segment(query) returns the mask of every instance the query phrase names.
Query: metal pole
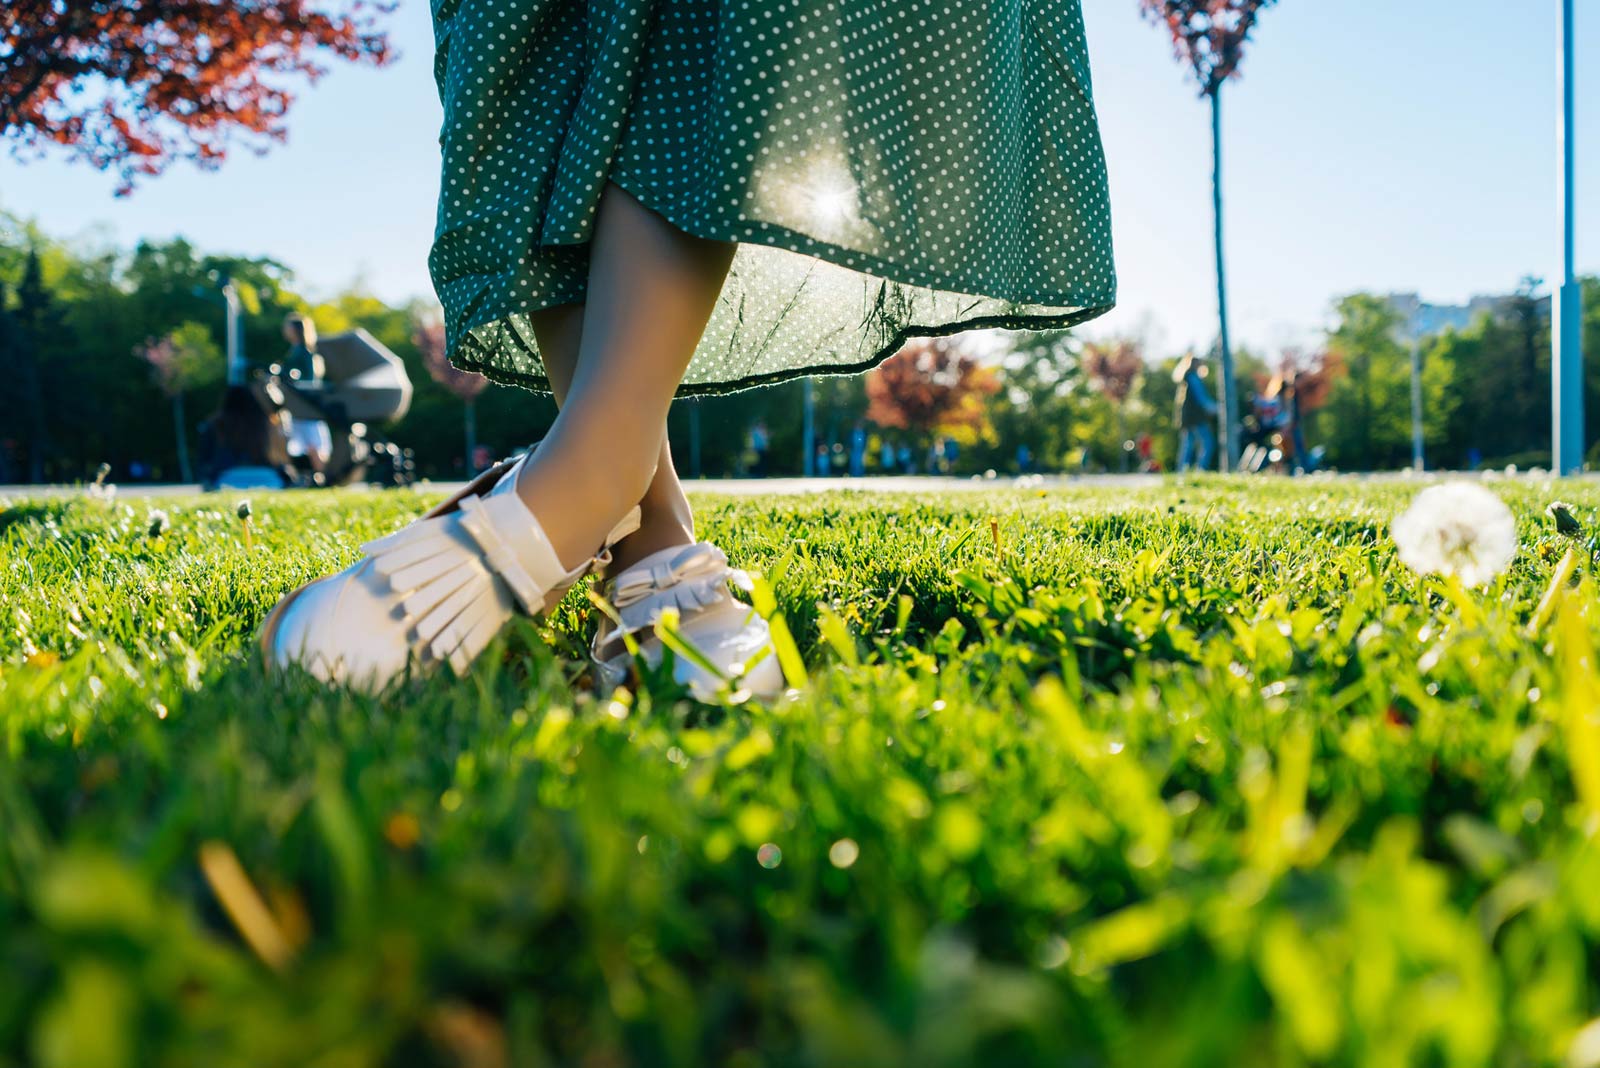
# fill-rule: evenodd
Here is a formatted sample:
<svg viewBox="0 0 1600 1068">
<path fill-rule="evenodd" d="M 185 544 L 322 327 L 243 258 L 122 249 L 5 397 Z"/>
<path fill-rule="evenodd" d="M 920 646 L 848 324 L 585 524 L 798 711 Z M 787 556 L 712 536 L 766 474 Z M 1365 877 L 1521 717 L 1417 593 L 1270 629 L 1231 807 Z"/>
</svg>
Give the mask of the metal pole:
<svg viewBox="0 0 1600 1068">
<path fill-rule="evenodd" d="M 226 339 L 227 383 L 231 386 L 240 386 L 246 384 L 246 378 L 242 352 L 242 345 L 240 317 L 240 304 L 237 292 L 230 280 L 225 280 L 221 290 L 226 308 Z"/>
<path fill-rule="evenodd" d="M 1217 294 L 1220 330 L 1219 334 L 1222 402 L 1219 413 L 1223 423 L 1221 437 L 1221 471 L 1237 469 L 1239 457 L 1238 408 L 1233 356 L 1229 334 L 1225 274 L 1223 232 L 1223 189 L 1220 84 L 1211 92 L 1214 175 L 1213 184 Z"/>
<path fill-rule="evenodd" d="M 1581 289 L 1575 277 L 1575 113 L 1574 0 L 1562 0 L 1561 88 L 1562 106 L 1559 134 L 1561 195 L 1563 218 L 1563 258 L 1562 281 L 1552 297 L 1552 328 L 1553 468 L 1561 475 L 1580 470 L 1584 462 L 1584 411 L 1581 320 Z"/>
<path fill-rule="evenodd" d="M 1410 356 L 1411 390 L 1412 450 L 1412 469 L 1420 473 L 1425 470 L 1423 430 L 1421 359 L 1421 340 L 1415 337 L 1411 341 Z"/>
<path fill-rule="evenodd" d="M 804 452 L 802 468 L 805 477 L 812 477 L 817 473 L 814 468 L 815 440 L 815 405 L 813 380 L 809 377 L 804 380 L 803 397 L 803 446 Z"/>
<path fill-rule="evenodd" d="M 690 429 L 690 477 L 696 479 L 701 478 L 701 436 L 700 403 L 699 397 L 688 400 Z"/>
</svg>

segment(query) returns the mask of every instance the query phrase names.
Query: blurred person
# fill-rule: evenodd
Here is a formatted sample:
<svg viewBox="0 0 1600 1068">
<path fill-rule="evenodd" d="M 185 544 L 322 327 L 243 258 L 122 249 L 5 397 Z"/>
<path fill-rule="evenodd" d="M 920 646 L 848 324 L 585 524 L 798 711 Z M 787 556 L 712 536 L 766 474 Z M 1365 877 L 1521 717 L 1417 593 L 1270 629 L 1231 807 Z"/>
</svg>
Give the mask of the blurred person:
<svg viewBox="0 0 1600 1068">
<path fill-rule="evenodd" d="M 1033 469 L 1033 456 L 1032 451 L 1026 443 L 1019 443 L 1016 450 L 1015 457 L 1019 474 L 1030 474 Z"/>
<path fill-rule="evenodd" d="M 1292 452 L 1290 470 L 1296 474 L 1308 473 L 1314 466 L 1307 449 L 1304 433 L 1304 417 L 1298 369 L 1291 363 L 1285 374 L 1286 402 L 1286 414 L 1289 444 Z"/>
<path fill-rule="evenodd" d="M 325 367 L 322 357 L 317 352 L 317 335 L 313 320 L 300 313 L 292 313 L 283 320 L 283 335 L 290 347 L 282 361 L 282 374 L 298 388 L 314 393 L 322 388 L 325 378 Z M 326 421 L 294 418 L 284 411 L 283 417 L 288 435 L 287 451 L 291 458 L 303 458 L 314 473 L 322 473 L 333 448 L 331 431 Z"/>
<path fill-rule="evenodd" d="M 752 477 L 765 477 L 767 473 L 767 458 L 770 447 L 770 435 L 764 420 L 757 419 L 750 429 L 748 435 L 748 449 L 753 458 L 749 472 Z"/>
<path fill-rule="evenodd" d="M 1179 435 L 1177 471 L 1181 473 L 1192 470 L 1210 470 L 1216 445 L 1215 425 L 1219 405 L 1212 398 L 1205 382 L 1208 372 L 1208 367 L 1191 352 L 1185 355 L 1174 369 L 1173 378 L 1178 384 L 1176 399 L 1176 421 Z"/>
</svg>

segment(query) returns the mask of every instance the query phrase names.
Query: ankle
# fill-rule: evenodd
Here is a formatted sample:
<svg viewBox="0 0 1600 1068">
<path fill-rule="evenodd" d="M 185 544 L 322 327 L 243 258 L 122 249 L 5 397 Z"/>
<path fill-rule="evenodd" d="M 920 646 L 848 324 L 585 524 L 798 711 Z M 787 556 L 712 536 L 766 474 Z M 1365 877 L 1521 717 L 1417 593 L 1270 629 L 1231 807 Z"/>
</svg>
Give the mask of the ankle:
<svg viewBox="0 0 1600 1068">
<path fill-rule="evenodd" d="M 666 549 L 694 544 L 696 540 L 692 522 L 672 512 L 647 508 L 643 512 L 640 529 L 614 546 L 612 564 L 606 569 L 609 575 L 616 575 L 656 552 Z"/>
<path fill-rule="evenodd" d="M 602 466 L 590 464 L 581 455 L 560 457 L 540 455 L 523 465 L 513 490 L 537 521 L 564 568 L 574 571 L 601 549 L 605 538 L 638 500 L 629 487 L 619 485 Z"/>
</svg>

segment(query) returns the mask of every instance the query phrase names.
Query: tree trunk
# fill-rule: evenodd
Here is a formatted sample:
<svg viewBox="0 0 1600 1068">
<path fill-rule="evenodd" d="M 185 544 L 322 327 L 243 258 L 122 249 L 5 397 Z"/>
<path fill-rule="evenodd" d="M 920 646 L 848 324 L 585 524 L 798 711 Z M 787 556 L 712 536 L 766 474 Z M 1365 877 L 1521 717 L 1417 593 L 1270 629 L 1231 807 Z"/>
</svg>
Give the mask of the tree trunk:
<svg viewBox="0 0 1600 1068">
<path fill-rule="evenodd" d="M 474 455 L 477 443 L 476 438 L 475 399 L 469 398 L 465 400 L 464 423 L 465 451 L 464 463 L 469 480 L 477 474 L 474 463 Z"/>
<path fill-rule="evenodd" d="M 808 376 L 803 382 L 803 410 L 802 423 L 803 453 L 801 469 L 804 477 L 811 477 L 822 473 L 815 471 L 815 409 L 813 380 Z"/>
<path fill-rule="evenodd" d="M 1218 407 L 1221 421 L 1221 468 L 1225 471 L 1236 469 L 1239 457 L 1238 408 L 1233 357 L 1228 324 L 1223 235 L 1223 200 L 1220 84 L 1210 93 L 1212 112 L 1214 233 L 1218 306 L 1222 404 Z"/>
<path fill-rule="evenodd" d="M 184 394 L 181 390 L 173 395 L 173 407 L 178 461 L 181 481 L 186 483 L 193 482 L 188 448 L 185 413 Z"/>
<path fill-rule="evenodd" d="M 689 469 L 691 478 L 698 480 L 701 476 L 701 435 L 700 402 L 698 398 L 688 400 L 690 431 L 690 458 Z"/>
</svg>

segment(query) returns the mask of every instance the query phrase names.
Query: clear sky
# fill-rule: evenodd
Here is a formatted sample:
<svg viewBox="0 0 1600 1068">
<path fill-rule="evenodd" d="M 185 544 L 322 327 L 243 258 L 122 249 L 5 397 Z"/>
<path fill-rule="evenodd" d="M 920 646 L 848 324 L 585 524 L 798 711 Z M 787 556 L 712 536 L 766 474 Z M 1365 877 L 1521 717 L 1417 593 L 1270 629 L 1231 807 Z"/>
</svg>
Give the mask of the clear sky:
<svg viewBox="0 0 1600 1068">
<path fill-rule="evenodd" d="M 1283 0 L 1264 14 L 1240 79 L 1224 89 L 1230 293 L 1237 336 L 1254 347 L 1303 343 L 1325 322 L 1332 298 L 1357 289 L 1418 291 L 1438 303 L 1512 289 L 1524 274 L 1554 277 L 1559 264 L 1556 169 L 1558 0 Z M 184 234 L 206 250 L 275 256 L 295 269 L 302 287 L 319 296 L 356 282 L 391 301 L 431 293 L 425 263 L 433 220 L 439 111 L 431 78 L 431 32 L 423 0 L 402 0 L 392 26 L 402 59 L 383 71 L 340 67 L 302 94 L 291 117 L 290 141 L 261 158 L 239 153 L 214 174 L 180 166 L 117 201 L 110 176 L 54 159 L 23 164 L 0 155 L 0 207 L 39 219 L 50 233 L 120 241 Z M 1139 19 L 1136 0 L 1083 0 L 1112 186 L 1122 305 L 1094 329 L 1146 332 L 1161 352 L 1207 342 L 1214 333 L 1208 112 L 1172 56 L 1163 30 Z M 1600 82 L 1600 14 L 1594 4 L 1579 3 L 1579 268 L 1600 273 Z"/>
</svg>

